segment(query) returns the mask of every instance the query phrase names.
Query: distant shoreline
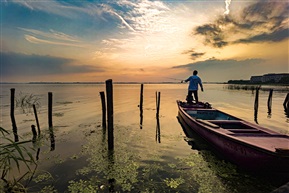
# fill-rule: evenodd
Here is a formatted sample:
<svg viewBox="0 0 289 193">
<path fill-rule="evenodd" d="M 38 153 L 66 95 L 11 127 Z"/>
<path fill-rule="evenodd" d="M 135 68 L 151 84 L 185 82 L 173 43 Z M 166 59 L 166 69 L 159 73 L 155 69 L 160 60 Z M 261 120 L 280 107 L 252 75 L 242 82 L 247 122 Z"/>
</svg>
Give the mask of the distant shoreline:
<svg viewBox="0 0 289 193">
<path fill-rule="evenodd" d="M 104 82 L 21 82 L 0 82 L 0 84 L 105 84 L 105 80 Z M 226 82 L 203 82 L 203 84 L 218 84 L 237 85 L 246 85 L 250 86 L 255 85 L 262 85 L 279 86 L 289 86 L 289 84 L 279 83 L 259 83 L 241 82 L 230 82 L 232 83 Z M 177 82 L 112 82 L 115 84 L 183 84 L 185 83 Z"/>
<path fill-rule="evenodd" d="M 18 82 L 1 82 L 0 84 L 105 84 L 105 80 L 104 82 L 22 82 L 24 83 Z M 184 83 L 178 82 L 112 82 L 115 84 L 182 84 Z M 203 84 L 228 84 L 225 82 L 203 82 Z"/>
</svg>

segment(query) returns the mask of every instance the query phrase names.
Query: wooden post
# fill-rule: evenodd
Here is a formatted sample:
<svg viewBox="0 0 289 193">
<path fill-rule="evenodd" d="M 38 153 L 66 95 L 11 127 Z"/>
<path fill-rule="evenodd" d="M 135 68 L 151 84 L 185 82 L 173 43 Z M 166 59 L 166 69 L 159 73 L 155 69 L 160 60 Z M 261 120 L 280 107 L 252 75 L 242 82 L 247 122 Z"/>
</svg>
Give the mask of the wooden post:
<svg viewBox="0 0 289 193">
<path fill-rule="evenodd" d="M 157 111 L 156 116 L 159 117 L 160 103 L 160 94 L 162 93 L 158 92 L 157 101 Z"/>
<path fill-rule="evenodd" d="M 257 124 L 258 124 L 257 118 L 258 114 L 258 110 L 259 96 L 259 92 L 260 86 L 258 87 L 256 87 L 255 99 L 254 108 L 254 119 Z"/>
<path fill-rule="evenodd" d="M 268 111 L 268 115 L 270 116 L 271 115 L 272 105 L 272 101 L 273 89 L 270 89 L 267 103 Z"/>
<path fill-rule="evenodd" d="M 51 150 L 52 152 L 55 148 L 55 139 L 53 129 L 52 114 L 52 92 L 49 92 L 48 95 L 48 120 L 49 130 L 50 136 L 51 146 Z"/>
<path fill-rule="evenodd" d="M 160 102 L 160 94 L 161 94 L 160 92 L 156 92 L 156 120 L 157 124 L 156 129 L 156 140 L 159 144 L 160 142 L 160 127 L 159 118 Z"/>
<path fill-rule="evenodd" d="M 109 150 L 113 150 L 114 148 L 114 144 L 113 121 L 113 91 L 112 80 L 110 79 L 108 80 L 106 80 L 106 86 L 107 104 L 107 108 L 108 130 L 108 148 Z"/>
<path fill-rule="evenodd" d="M 40 128 L 38 117 L 36 107 L 33 103 L 33 108 L 36 121 L 38 131 L 38 135 L 39 137 L 41 133 Z"/>
<path fill-rule="evenodd" d="M 48 95 L 48 122 L 49 128 L 52 128 L 53 127 L 52 120 L 52 92 L 49 92 Z"/>
<path fill-rule="evenodd" d="M 102 109 L 102 126 L 105 130 L 106 126 L 106 111 L 105 98 L 105 94 L 102 90 L 102 92 L 100 92 L 101 99 Z"/>
<path fill-rule="evenodd" d="M 289 115 L 289 94 L 288 92 L 283 103 L 284 110 L 288 117 Z"/>
<path fill-rule="evenodd" d="M 14 136 L 14 141 L 16 142 L 20 141 L 19 140 L 17 132 L 17 129 L 16 122 L 14 114 L 15 102 L 15 88 L 11 88 L 11 96 L 10 100 L 11 104 L 10 114 L 12 125 L 12 129 Z"/>
<path fill-rule="evenodd" d="M 140 106 L 139 104 L 140 109 L 143 109 L 143 84 L 141 84 L 140 97 Z"/>
<path fill-rule="evenodd" d="M 141 84 L 140 97 L 140 106 L 139 104 L 140 112 L 140 129 L 142 129 L 143 121 L 143 84 Z"/>
</svg>

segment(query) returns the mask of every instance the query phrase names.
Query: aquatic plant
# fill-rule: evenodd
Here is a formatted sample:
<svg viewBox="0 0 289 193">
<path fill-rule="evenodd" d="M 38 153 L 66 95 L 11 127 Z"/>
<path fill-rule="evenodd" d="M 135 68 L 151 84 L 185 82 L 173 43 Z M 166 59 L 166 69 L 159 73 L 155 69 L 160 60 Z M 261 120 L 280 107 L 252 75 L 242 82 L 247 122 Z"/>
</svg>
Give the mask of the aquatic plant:
<svg viewBox="0 0 289 193">
<path fill-rule="evenodd" d="M 256 87 L 256 85 L 241 85 L 235 84 L 237 85 L 233 84 L 230 84 L 226 86 L 227 89 L 232 90 L 249 90 L 254 91 Z"/>
<path fill-rule="evenodd" d="M 54 113 L 53 116 L 57 117 L 61 117 L 64 116 L 64 113 Z"/>
<path fill-rule="evenodd" d="M 2 190 L 0 189 L 1 191 L 6 192 L 26 192 L 25 188 L 29 184 L 25 185 L 21 184 L 20 181 L 29 175 L 32 177 L 34 172 L 33 171 L 31 168 L 30 164 L 37 166 L 31 154 L 27 148 L 24 145 L 32 141 L 29 141 L 15 142 L 8 137 L 9 133 L 8 131 L 1 127 L 0 128 L 1 135 L 0 146 L 0 164 L 1 180 Z M 18 172 L 20 172 L 20 168 L 23 164 L 26 168 L 27 172 L 17 179 L 13 176 L 11 177 L 9 176 L 12 171 L 14 165 L 16 165 Z M 35 166 L 34 171 L 35 171 L 36 167 Z"/>
<path fill-rule="evenodd" d="M 16 107 L 17 107 L 21 108 L 22 112 L 26 114 L 33 112 L 32 111 L 33 106 L 34 104 L 37 110 L 41 105 L 40 100 L 41 98 L 33 94 L 24 93 L 20 92 L 18 97 L 15 100 Z"/>
</svg>

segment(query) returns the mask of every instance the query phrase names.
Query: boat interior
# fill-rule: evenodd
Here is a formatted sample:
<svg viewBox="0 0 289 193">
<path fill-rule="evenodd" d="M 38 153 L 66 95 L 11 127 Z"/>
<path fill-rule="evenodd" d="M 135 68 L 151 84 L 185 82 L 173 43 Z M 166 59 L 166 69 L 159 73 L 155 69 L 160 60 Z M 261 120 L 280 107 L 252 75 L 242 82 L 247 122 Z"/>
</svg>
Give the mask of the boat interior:
<svg viewBox="0 0 289 193">
<path fill-rule="evenodd" d="M 261 129 L 257 126 L 255 126 L 235 117 L 220 111 L 213 109 L 197 110 L 193 110 L 191 109 L 186 111 L 191 117 L 195 119 L 199 122 L 206 125 L 216 129 L 221 128 L 226 130 L 233 134 L 251 134 L 266 135 L 271 134 L 266 131 Z"/>
<path fill-rule="evenodd" d="M 239 120 L 239 119 L 235 117 L 222 112 L 217 110 L 207 109 L 205 110 L 187 110 L 186 112 L 192 117 L 196 119 L 209 120 Z"/>
</svg>

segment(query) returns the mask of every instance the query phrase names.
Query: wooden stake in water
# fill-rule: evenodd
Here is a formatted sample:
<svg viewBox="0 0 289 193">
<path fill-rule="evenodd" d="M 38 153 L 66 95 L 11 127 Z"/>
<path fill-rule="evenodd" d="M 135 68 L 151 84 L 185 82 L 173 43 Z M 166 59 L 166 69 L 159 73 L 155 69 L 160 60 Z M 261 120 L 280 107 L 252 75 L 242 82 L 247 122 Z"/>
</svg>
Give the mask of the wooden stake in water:
<svg viewBox="0 0 289 193">
<path fill-rule="evenodd" d="M 289 115 L 289 94 L 288 92 L 283 103 L 283 106 L 285 111 L 288 117 Z"/>
<path fill-rule="evenodd" d="M 268 111 L 268 115 L 270 116 L 271 115 L 272 107 L 272 103 L 273 89 L 270 89 L 267 103 Z"/>
<path fill-rule="evenodd" d="M 156 92 L 156 110 L 157 108 L 156 112 L 157 110 L 156 115 L 156 120 L 157 124 L 156 129 L 156 140 L 159 144 L 160 142 L 160 126 L 159 119 L 160 103 L 160 94 L 161 94 L 160 92 Z"/>
<path fill-rule="evenodd" d="M 108 148 L 109 150 L 113 150 L 114 148 L 114 142 L 113 119 L 113 91 L 112 80 L 110 79 L 108 80 L 106 80 L 106 86 L 107 104 L 107 108 L 108 130 Z"/>
<path fill-rule="evenodd" d="M 143 84 L 141 84 L 140 95 L 140 106 L 139 104 L 140 109 L 143 109 Z"/>
<path fill-rule="evenodd" d="M 162 93 L 158 92 L 157 99 L 157 109 L 156 116 L 159 117 L 160 103 L 160 96 L 161 94 Z"/>
<path fill-rule="evenodd" d="M 105 94 L 102 90 L 102 92 L 100 92 L 101 101 L 102 107 L 102 126 L 105 130 L 106 126 L 106 111 L 105 98 Z"/>
<path fill-rule="evenodd" d="M 13 88 L 11 88 L 11 96 L 10 100 L 11 104 L 10 114 L 12 125 L 12 129 L 14 136 L 14 141 L 16 142 L 20 141 L 19 140 L 17 132 L 17 129 L 16 122 L 14 114 L 15 102 L 15 89 Z"/>
<path fill-rule="evenodd" d="M 41 130 L 40 132 L 40 127 L 38 118 L 36 106 L 33 104 L 33 108 L 36 121 L 37 125 L 38 132 L 38 136 L 40 136 Z"/>
<path fill-rule="evenodd" d="M 259 90 L 261 86 L 257 87 L 256 88 L 255 98 L 254 109 L 254 119 L 257 124 L 258 124 L 257 118 L 258 114 L 258 110 L 259 96 Z"/>
<path fill-rule="evenodd" d="M 140 129 L 142 129 L 143 121 L 143 84 L 141 84 L 140 95 L 140 102 L 139 106 L 140 110 Z"/>
<path fill-rule="evenodd" d="M 51 150 L 52 152 L 55 148 L 55 141 L 53 129 L 52 116 L 52 92 L 49 92 L 48 95 L 48 120 L 49 130 L 50 136 L 51 146 Z"/>
<path fill-rule="evenodd" d="M 48 95 L 48 122 L 49 128 L 52 128 L 53 127 L 52 120 L 52 92 L 49 92 Z"/>
</svg>

